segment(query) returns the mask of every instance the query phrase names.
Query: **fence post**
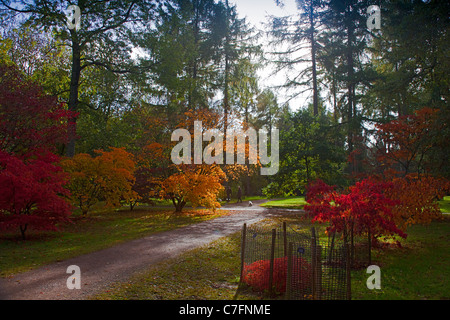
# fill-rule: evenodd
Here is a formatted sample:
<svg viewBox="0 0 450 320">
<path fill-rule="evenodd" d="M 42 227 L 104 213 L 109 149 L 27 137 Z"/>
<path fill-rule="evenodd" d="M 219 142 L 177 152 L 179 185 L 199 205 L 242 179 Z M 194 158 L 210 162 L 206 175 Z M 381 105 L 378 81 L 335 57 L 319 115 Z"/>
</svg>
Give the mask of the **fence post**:
<svg viewBox="0 0 450 320">
<path fill-rule="evenodd" d="M 351 261 L 349 244 L 347 243 L 345 244 L 346 260 L 346 287 L 347 285 L 346 296 L 347 300 L 351 300 Z"/>
<path fill-rule="evenodd" d="M 316 262 L 316 298 L 319 300 L 323 299 L 322 298 L 322 261 L 321 256 L 322 252 L 322 248 L 319 244 L 319 246 L 316 246 L 316 254 L 315 258 Z"/>
<path fill-rule="evenodd" d="M 269 294 L 272 298 L 273 294 L 273 281 L 274 263 L 275 249 L 276 233 L 276 229 L 272 229 L 272 238 L 271 251 L 270 262 L 269 281 Z"/>
<path fill-rule="evenodd" d="M 287 230 L 286 223 L 284 220 L 283 225 L 283 238 L 284 252 L 284 256 L 288 255 L 287 254 Z"/>
<path fill-rule="evenodd" d="M 316 277 L 317 272 L 316 267 L 317 263 L 316 240 L 315 229 L 313 226 L 311 229 L 312 236 L 311 239 L 311 270 L 312 274 L 311 276 L 312 296 L 313 300 L 316 300 L 317 291 L 316 284 Z"/>
<path fill-rule="evenodd" d="M 333 254 L 334 247 L 335 243 L 335 237 L 336 233 L 335 229 L 332 233 L 331 244 L 329 248 L 328 259 L 328 263 L 331 265 Z"/>
<path fill-rule="evenodd" d="M 247 226 L 245 222 L 242 229 L 242 235 L 241 254 L 241 263 L 240 278 L 240 282 L 242 281 L 244 269 L 245 250 L 246 246 L 246 234 Z"/>
<path fill-rule="evenodd" d="M 285 298 L 286 300 L 290 300 L 291 299 L 292 289 L 292 258 L 293 248 L 293 244 L 291 241 L 289 244 L 287 256 L 287 268 L 286 287 L 286 293 Z"/>
</svg>

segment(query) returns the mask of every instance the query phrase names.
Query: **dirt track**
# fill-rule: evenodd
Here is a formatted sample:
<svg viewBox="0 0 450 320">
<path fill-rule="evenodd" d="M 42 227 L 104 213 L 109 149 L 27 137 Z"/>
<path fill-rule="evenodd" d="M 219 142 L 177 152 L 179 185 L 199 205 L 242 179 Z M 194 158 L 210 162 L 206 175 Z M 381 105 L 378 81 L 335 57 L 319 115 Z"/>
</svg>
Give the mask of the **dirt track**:
<svg viewBox="0 0 450 320">
<path fill-rule="evenodd" d="M 247 202 L 223 208 L 235 211 L 235 213 L 212 220 L 165 232 L 159 233 L 124 243 L 110 248 L 47 265 L 31 271 L 19 274 L 9 278 L 0 278 L 0 299 L 13 300 L 59 300 L 68 299 L 73 300 L 86 299 L 116 281 L 124 281 L 133 274 L 143 271 L 151 265 L 175 256 L 183 252 L 206 244 L 219 238 L 240 230 L 244 223 L 251 224 L 277 213 L 275 211 L 256 206 L 262 201 L 254 201 L 255 206 L 249 207 Z M 65 273 L 70 265 L 80 266 L 81 276 L 81 289 L 68 289 L 66 283 L 68 278 L 71 274 Z"/>
</svg>

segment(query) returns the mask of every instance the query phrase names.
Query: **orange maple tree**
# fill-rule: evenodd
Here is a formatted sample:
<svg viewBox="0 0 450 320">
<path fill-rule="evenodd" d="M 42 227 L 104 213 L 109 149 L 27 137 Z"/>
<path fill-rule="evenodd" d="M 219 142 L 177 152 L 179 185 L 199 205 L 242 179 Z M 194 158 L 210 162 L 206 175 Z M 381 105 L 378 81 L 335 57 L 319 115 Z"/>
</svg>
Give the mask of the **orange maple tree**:
<svg viewBox="0 0 450 320">
<path fill-rule="evenodd" d="M 171 159 L 171 151 L 176 142 L 171 142 L 169 122 L 158 119 L 149 114 L 147 121 L 148 133 L 144 134 L 141 142 L 142 146 L 136 154 L 138 166 L 137 172 L 144 172 L 146 176 L 138 177 L 137 182 L 145 188 L 140 188 L 147 198 L 156 197 L 172 200 L 176 212 L 181 212 L 188 202 L 194 206 L 202 206 L 214 209 L 220 206 L 217 200 L 219 194 L 223 189 L 222 183 L 226 177 L 219 165 L 191 164 L 185 164 L 175 165 Z M 188 110 L 172 129 L 178 128 L 187 129 L 191 134 L 192 140 L 194 135 L 194 121 L 202 121 L 203 130 L 220 126 L 218 114 L 208 110 Z M 157 135 L 153 134 L 155 128 L 164 128 L 165 135 Z"/>
<path fill-rule="evenodd" d="M 61 161 L 61 165 L 70 176 L 70 182 L 67 186 L 71 192 L 73 202 L 80 208 L 83 214 L 87 214 L 90 209 L 101 200 L 104 200 L 107 207 L 119 207 L 121 199 L 127 202 L 135 200 L 139 195 L 132 189 L 135 179 L 133 175 L 135 168 L 135 163 L 131 154 L 126 151 L 122 148 L 111 148 L 111 151 L 96 150 L 98 156 L 94 157 L 88 154 L 78 154 L 71 158 L 67 158 Z"/>
<path fill-rule="evenodd" d="M 177 212 L 181 212 L 186 203 L 190 202 L 194 207 L 201 206 L 214 209 L 221 206 L 217 199 L 219 192 L 223 190 L 222 182 L 225 178 L 225 174 L 219 166 L 215 165 L 199 165 L 185 166 L 181 165 L 177 167 L 178 172 L 161 181 L 161 191 L 160 196 L 171 199 Z"/>
<path fill-rule="evenodd" d="M 394 220 L 396 224 L 400 229 L 405 230 L 409 225 L 418 224 L 427 224 L 436 219 L 442 218 L 442 214 L 440 210 L 438 202 L 436 200 L 443 197 L 446 193 L 450 191 L 450 184 L 448 180 L 440 178 L 436 178 L 431 176 L 423 176 L 419 179 L 416 174 L 410 174 L 404 177 L 394 178 L 392 181 L 392 187 L 386 190 L 387 197 L 396 200 L 400 203 L 392 209 Z"/>
<path fill-rule="evenodd" d="M 447 179 L 430 175 L 431 171 L 425 160 L 428 153 L 433 146 L 433 132 L 439 131 L 442 125 L 437 118 L 437 109 L 425 107 L 410 115 L 400 117 L 387 123 L 377 125 L 378 150 L 376 156 L 379 170 L 378 174 L 384 181 L 392 181 L 392 187 L 385 191 L 389 198 L 400 202 L 393 210 L 393 216 L 398 227 L 405 231 L 408 225 L 422 223 L 428 223 L 435 219 L 442 217 L 437 200 L 450 191 L 450 184 Z"/>
<path fill-rule="evenodd" d="M 172 200 L 176 212 L 181 212 L 188 202 L 194 206 L 202 206 L 214 209 L 220 206 L 218 199 L 224 189 L 223 185 L 226 180 L 235 179 L 244 174 L 249 174 L 250 170 L 256 169 L 244 164 L 203 164 L 193 164 L 195 152 L 191 149 L 187 155 L 183 153 L 183 157 L 190 159 L 190 163 L 174 164 L 171 159 L 171 151 L 180 141 L 171 141 L 170 132 L 176 129 L 186 129 L 189 133 L 192 147 L 196 131 L 202 135 L 202 155 L 206 149 L 211 146 L 207 139 L 203 140 L 205 134 L 209 129 L 218 130 L 224 129 L 220 114 L 214 110 L 204 109 L 189 110 L 177 118 L 166 121 L 154 118 L 153 114 L 147 116 L 146 124 L 148 128 L 144 133 L 140 142 L 140 147 L 136 155 L 138 166 L 137 172 L 145 172 L 145 177 L 137 177 L 137 182 L 144 188 L 134 188 L 142 190 L 148 197 L 159 197 Z M 250 144 L 245 144 L 245 149 L 239 143 L 243 142 L 239 139 L 235 139 L 229 148 L 235 147 L 233 151 L 235 160 L 238 150 L 244 150 L 247 159 L 250 152 Z M 224 136 L 222 146 L 223 162 L 226 162 L 227 142 Z M 201 126 L 194 127 L 195 121 L 201 121 Z M 176 121 L 175 127 L 170 128 L 170 122 Z M 154 135 L 155 130 L 164 134 Z M 212 148 L 212 152 L 216 155 L 217 149 Z"/>
</svg>

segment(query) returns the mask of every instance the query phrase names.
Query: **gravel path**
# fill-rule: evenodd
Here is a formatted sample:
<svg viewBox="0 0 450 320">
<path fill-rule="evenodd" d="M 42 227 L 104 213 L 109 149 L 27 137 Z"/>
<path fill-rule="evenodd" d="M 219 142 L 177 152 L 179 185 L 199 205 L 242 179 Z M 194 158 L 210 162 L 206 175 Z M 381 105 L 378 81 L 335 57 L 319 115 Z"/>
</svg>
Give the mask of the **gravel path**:
<svg viewBox="0 0 450 320">
<path fill-rule="evenodd" d="M 261 201 L 254 201 L 254 206 L 248 208 L 248 201 L 241 204 L 224 206 L 224 209 L 237 211 L 232 214 L 208 221 L 130 241 L 110 248 L 80 256 L 67 260 L 47 265 L 31 271 L 0 279 L 0 299 L 13 300 L 68 300 L 86 299 L 115 282 L 124 281 L 137 272 L 143 271 L 151 265 L 175 256 L 183 252 L 206 244 L 219 238 L 240 230 L 244 223 L 252 224 L 272 215 L 276 215 L 277 210 L 265 209 L 256 205 Z M 67 273 L 67 268 L 72 265 L 79 266 L 81 273 L 81 289 L 68 289 L 66 283 L 71 274 Z"/>
</svg>

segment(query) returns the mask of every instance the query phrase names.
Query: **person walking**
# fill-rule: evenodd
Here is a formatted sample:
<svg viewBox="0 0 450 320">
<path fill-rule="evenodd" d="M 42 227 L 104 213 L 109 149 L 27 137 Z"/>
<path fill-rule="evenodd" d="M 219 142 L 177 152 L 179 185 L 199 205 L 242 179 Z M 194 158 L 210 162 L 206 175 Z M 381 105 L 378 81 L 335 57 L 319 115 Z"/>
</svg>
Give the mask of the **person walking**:
<svg viewBox="0 0 450 320">
<path fill-rule="evenodd" d="M 242 202 L 242 191 L 240 186 L 238 187 L 237 196 L 237 202 Z"/>
<path fill-rule="evenodd" d="M 232 192 L 231 188 L 228 186 L 226 191 L 227 195 L 227 197 L 226 201 L 229 202 L 231 200 L 231 196 Z"/>
</svg>

